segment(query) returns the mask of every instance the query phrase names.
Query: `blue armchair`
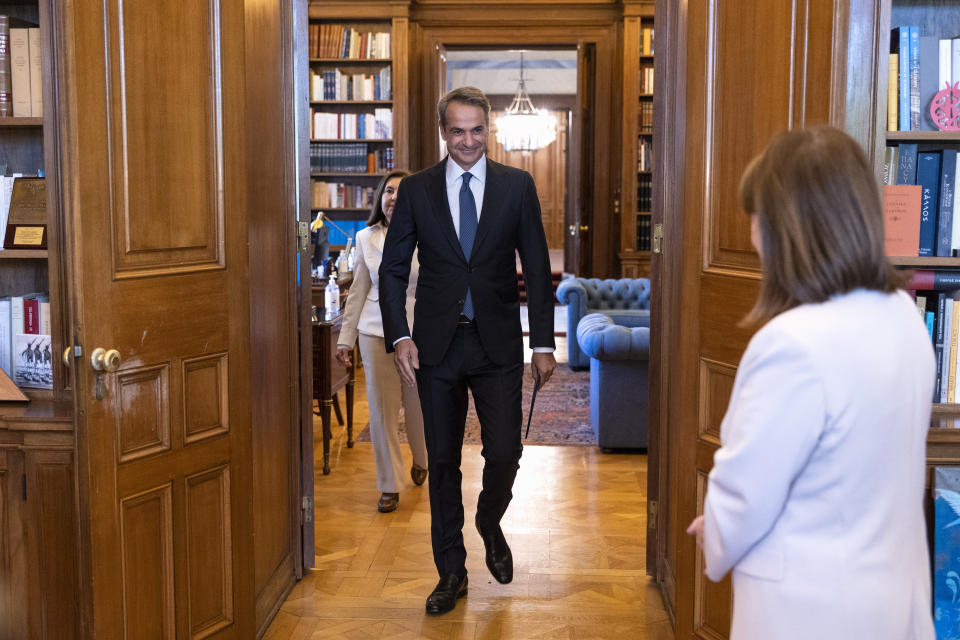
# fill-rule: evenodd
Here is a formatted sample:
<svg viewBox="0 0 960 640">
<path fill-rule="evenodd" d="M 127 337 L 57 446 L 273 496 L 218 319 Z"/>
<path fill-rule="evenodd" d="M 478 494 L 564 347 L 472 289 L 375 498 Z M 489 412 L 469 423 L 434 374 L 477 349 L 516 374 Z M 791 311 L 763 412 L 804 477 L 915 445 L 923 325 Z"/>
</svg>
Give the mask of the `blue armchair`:
<svg viewBox="0 0 960 640">
<path fill-rule="evenodd" d="M 584 369 L 590 366 L 590 359 L 581 351 L 576 339 L 577 326 L 583 317 L 592 313 L 602 313 L 613 319 L 614 323 L 628 327 L 650 327 L 650 281 L 644 278 L 634 279 L 603 279 L 570 277 L 560 282 L 557 291 L 557 299 L 567 307 L 567 331 L 568 363 L 571 369 Z"/>
<path fill-rule="evenodd" d="M 646 448 L 648 443 L 649 407 L 648 397 L 649 327 L 630 328 L 615 324 L 609 316 L 600 313 L 586 315 L 578 325 L 576 337 L 581 349 L 590 359 L 590 407 L 591 425 L 597 437 L 598 446 L 605 449 L 626 448 Z"/>
</svg>

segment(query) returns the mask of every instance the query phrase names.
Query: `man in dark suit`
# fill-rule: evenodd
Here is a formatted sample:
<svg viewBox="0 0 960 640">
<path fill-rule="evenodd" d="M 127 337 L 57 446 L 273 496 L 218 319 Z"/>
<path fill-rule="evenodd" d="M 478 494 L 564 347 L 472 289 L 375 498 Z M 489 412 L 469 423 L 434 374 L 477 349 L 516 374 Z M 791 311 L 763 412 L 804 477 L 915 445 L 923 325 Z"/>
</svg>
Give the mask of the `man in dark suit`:
<svg viewBox="0 0 960 640">
<path fill-rule="evenodd" d="M 515 253 L 520 252 L 530 317 L 531 370 L 542 386 L 554 372 L 553 299 L 548 251 L 534 182 L 528 173 L 486 159 L 490 104 L 481 90 L 466 86 L 449 93 L 438 102 L 439 127 L 449 155 L 436 166 L 403 179 L 385 243 L 380 272 L 380 300 L 387 350 L 396 350 L 395 363 L 405 383 L 419 386 L 428 456 L 433 555 L 441 580 L 426 601 L 426 613 L 437 614 L 452 610 L 467 590 L 460 466 L 468 388 L 472 393 L 480 422 L 485 464 L 475 523 L 486 548 L 486 566 L 501 584 L 512 581 L 512 555 L 499 523 L 509 504 L 521 454 L 523 350 Z M 420 265 L 412 339 L 404 306 L 411 256 L 416 246 Z"/>
</svg>

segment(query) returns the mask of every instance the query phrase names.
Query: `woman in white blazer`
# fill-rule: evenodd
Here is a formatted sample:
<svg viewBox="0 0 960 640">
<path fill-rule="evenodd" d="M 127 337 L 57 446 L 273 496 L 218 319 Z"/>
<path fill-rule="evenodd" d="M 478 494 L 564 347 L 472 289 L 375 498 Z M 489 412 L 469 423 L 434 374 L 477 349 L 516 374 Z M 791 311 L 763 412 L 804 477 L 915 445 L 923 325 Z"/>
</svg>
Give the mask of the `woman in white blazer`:
<svg viewBox="0 0 960 640">
<path fill-rule="evenodd" d="M 376 464 L 378 489 L 381 493 L 377 509 L 384 513 L 396 510 L 399 500 L 399 489 L 404 483 L 404 465 L 399 436 L 399 414 L 402 406 L 404 413 L 404 425 L 413 460 L 409 475 L 416 485 L 422 485 L 427 475 L 427 457 L 423 431 L 423 421 L 417 389 L 403 384 L 393 362 L 393 353 L 388 354 L 384 346 L 382 318 L 380 314 L 378 276 L 384 241 L 401 180 L 409 173 L 397 169 L 384 177 L 377 188 L 370 217 L 365 228 L 356 234 L 357 259 L 354 266 L 354 276 L 348 296 L 338 345 L 337 360 L 350 367 L 352 348 L 359 335 L 360 352 L 364 363 L 369 413 L 369 426 Z M 414 254 L 407 293 L 407 315 L 412 319 L 419 262 Z"/>
<path fill-rule="evenodd" d="M 746 321 L 763 325 L 752 338 L 740 363 L 708 484 L 703 513 L 687 528 L 704 548 L 707 576 L 716 582 L 732 569 L 734 600 L 731 640 L 802 640 L 933 640 L 930 564 L 923 507 L 926 444 L 935 376 L 935 360 L 930 339 L 913 300 L 897 287 L 902 281 L 885 256 L 882 211 L 873 167 L 855 141 L 836 129 L 824 127 L 780 134 L 748 167 L 740 185 L 740 199 L 751 220 L 751 239 L 761 259 L 763 275 L 758 302 Z"/>
</svg>

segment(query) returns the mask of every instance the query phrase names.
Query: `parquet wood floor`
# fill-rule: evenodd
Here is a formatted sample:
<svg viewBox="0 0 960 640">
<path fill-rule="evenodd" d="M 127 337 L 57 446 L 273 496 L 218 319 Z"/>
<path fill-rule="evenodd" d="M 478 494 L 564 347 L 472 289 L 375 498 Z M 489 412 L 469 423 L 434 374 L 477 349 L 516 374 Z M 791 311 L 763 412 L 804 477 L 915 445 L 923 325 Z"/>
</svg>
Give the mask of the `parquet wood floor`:
<svg viewBox="0 0 960 640">
<path fill-rule="evenodd" d="M 342 428 L 335 427 L 331 475 L 323 477 L 316 466 L 316 567 L 297 584 L 266 633 L 266 640 L 301 640 L 318 638 L 463 639 L 626 639 L 673 640 L 673 634 L 657 588 L 645 574 L 646 488 L 646 456 L 631 454 L 604 454 L 594 447 L 534 446 L 525 447 L 511 505 L 502 524 L 514 555 L 515 575 L 513 583 L 501 586 L 489 574 L 484 564 L 482 543 L 473 526 L 465 526 L 464 533 L 468 554 L 469 593 L 452 612 L 437 617 L 425 615 L 423 602 L 438 581 L 431 554 L 428 488 L 410 485 L 401 493 L 399 510 L 387 515 L 376 512 L 375 467 L 370 443 L 358 443 L 348 450 Z M 479 445 L 466 445 L 463 454 L 463 490 L 467 524 L 472 523 L 481 482 L 482 461 Z M 367 411 L 362 378 L 357 386 L 356 423 L 366 424 Z"/>
</svg>

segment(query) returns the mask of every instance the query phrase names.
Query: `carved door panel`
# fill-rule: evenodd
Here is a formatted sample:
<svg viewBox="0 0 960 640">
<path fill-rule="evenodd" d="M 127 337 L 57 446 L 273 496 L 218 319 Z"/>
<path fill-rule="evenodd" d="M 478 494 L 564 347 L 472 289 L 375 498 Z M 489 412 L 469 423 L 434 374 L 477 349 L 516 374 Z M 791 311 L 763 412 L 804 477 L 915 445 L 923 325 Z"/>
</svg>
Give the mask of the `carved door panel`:
<svg viewBox="0 0 960 640">
<path fill-rule="evenodd" d="M 679 86 L 668 92 L 664 118 L 680 140 L 665 148 L 679 188 L 663 195 L 666 230 L 662 268 L 675 265 L 662 286 L 676 294 L 665 295 L 664 317 L 677 319 L 665 348 L 671 359 L 666 387 L 669 437 L 660 454 L 667 456 L 670 490 L 667 500 L 670 537 L 662 564 L 668 602 L 675 597 L 677 638 L 723 638 L 728 636 L 733 595 L 729 579 L 715 585 L 703 576 L 703 557 L 683 529 L 702 509 L 708 475 L 719 441 L 719 426 L 727 406 L 737 365 L 751 334 L 737 325 L 756 301 L 761 267 L 749 240 L 749 219 L 740 208 L 737 195 L 738 179 L 749 160 L 780 130 L 830 122 L 842 109 L 831 109 L 843 101 L 842 74 L 835 73 L 833 40 L 847 12 L 846 3 L 798 3 L 788 0 L 758 3 L 747 0 L 689 2 L 687 12 L 663 12 L 679 23 L 667 26 L 658 21 L 658 48 L 679 51 Z"/>
<path fill-rule="evenodd" d="M 91 609 L 84 612 L 87 630 L 93 638 L 254 637 L 249 357 L 250 329 L 244 77 L 244 3 L 236 0 L 179 0 L 139 3 L 99 0 L 64 4 L 58 22 L 60 87 L 63 103 L 63 176 L 74 340 L 84 353 L 73 361 L 76 384 L 82 557 L 91 577 Z M 98 347 L 107 351 L 99 361 L 92 359 Z"/>
</svg>

